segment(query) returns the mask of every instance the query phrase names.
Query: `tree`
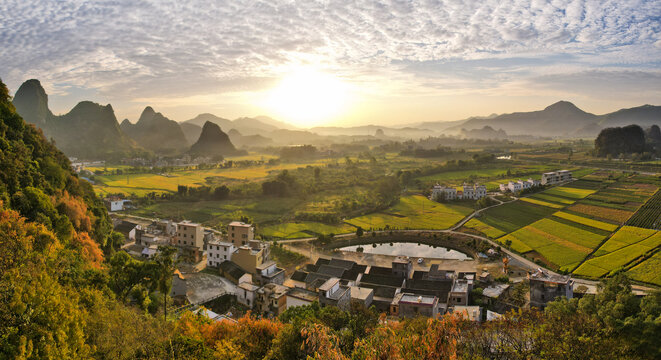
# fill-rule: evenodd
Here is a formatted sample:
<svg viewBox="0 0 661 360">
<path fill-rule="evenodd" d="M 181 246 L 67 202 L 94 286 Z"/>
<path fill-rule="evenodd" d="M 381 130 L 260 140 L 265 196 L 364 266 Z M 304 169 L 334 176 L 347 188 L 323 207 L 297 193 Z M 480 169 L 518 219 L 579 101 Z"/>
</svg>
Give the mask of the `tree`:
<svg viewBox="0 0 661 360">
<path fill-rule="evenodd" d="M 358 227 L 356 231 L 356 236 L 358 237 L 362 237 L 364 233 L 363 229 L 361 228 L 363 227 Z"/>
<path fill-rule="evenodd" d="M 159 246 L 158 248 L 159 252 L 154 256 L 151 275 L 154 282 L 154 286 L 163 296 L 164 318 L 167 318 L 167 297 L 168 297 L 172 287 L 172 282 L 173 274 L 176 268 L 177 261 L 175 258 L 177 251 L 176 247 L 168 246 Z"/>
</svg>

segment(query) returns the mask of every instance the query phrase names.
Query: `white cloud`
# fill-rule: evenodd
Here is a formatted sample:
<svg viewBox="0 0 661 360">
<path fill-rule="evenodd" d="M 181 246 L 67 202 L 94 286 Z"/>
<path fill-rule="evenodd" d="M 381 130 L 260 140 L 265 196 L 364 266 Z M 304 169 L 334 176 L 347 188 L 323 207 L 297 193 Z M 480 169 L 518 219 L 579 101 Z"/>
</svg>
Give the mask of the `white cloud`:
<svg viewBox="0 0 661 360">
<path fill-rule="evenodd" d="M 136 98 L 172 97 L 189 98 L 204 94 L 259 90 L 272 85 L 282 70 L 300 63 L 314 63 L 355 82 L 364 82 L 366 88 L 377 87 L 385 80 L 389 80 L 393 92 L 428 91 L 443 87 L 465 92 L 497 89 L 508 83 L 521 84 L 540 75 L 555 74 L 566 59 L 556 54 L 570 54 L 570 67 L 583 72 L 605 67 L 627 68 L 640 67 L 638 71 L 657 71 L 661 57 L 660 32 L 661 1 L 652 0 L 545 0 L 481 1 L 439 0 L 341 1 L 242 0 L 238 1 L 168 0 L 135 1 L 131 0 L 64 1 L 5 0 L 0 3 L 0 76 L 14 89 L 28 77 L 38 77 L 52 90 L 64 84 L 96 90 L 111 101 L 121 102 Z M 502 66 L 496 62 L 513 58 L 524 58 L 530 61 Z M 492 64 L 474 64 L 470 60 L 494 60 Z M 462 68 L 443 66 L 449 62 L 464 63 Z"/>
</svg>

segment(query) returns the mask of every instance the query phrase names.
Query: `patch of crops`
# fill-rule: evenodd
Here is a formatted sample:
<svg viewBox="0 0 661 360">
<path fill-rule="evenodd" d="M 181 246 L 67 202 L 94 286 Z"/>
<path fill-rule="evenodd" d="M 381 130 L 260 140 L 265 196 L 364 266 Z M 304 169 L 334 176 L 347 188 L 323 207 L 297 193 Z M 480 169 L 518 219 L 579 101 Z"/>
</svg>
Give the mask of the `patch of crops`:
<svg viewBox="0 0 661 360">
<path fill-rule="evenodd" d="M 661 227 L 661 191 L 657 191 L 657 193 L 653 196 L 635 213 L 631 217 L 627 222 L 627 225 L 640 227 L 659 230 Z"/>
<path fill-rule="evenodd" d="M 618 226 L 604 222 L 583 217 L 568 213 L 560 211 L 553 214 L 554 216 L 558 217 L 578 223 L 599 229 L 611 232 L 616 230 Z"/>
<path fill-rule="evenodd" d="M 656 252 L 653 256 L 630 269 L 627 273 L 632 279 L 639 281 L 657 285 L 661 287 L 661 272 L 658 270 L 661 269 L 661 252 Z"/>
<path fill-rule="evenodd" d="M 620 224 L 624 223 L 633 213 L 632 211 L 617 209 L 610 208 L 601 206 L 590 205 L 582 203 L 577 203 L 568 208 L 571 211 L 583 214 L 593 218 L 599 218 L 616 222 Z"/>
<path fill-rule="evenodd" d="M 553 203 L 546 201 L 539 200 L 528 197 L 527 197 L 519 199 L 522 201 L 530 203 L 537 205 L 544 206 L 555 209 L 561 209 L 565 206 L 564 205 Z"/>
<path fill-rule="evenodd" d="M 552 208 L 544 206 L 540 206 L 525 202 L 520 201 L 516 201 L 499 206 L 484 211 L 479 219 L 483 222 L 491 226 L 506 232 L 511 232 L 530 224 L 555 212 L 556 210 Z"/>
</svg>

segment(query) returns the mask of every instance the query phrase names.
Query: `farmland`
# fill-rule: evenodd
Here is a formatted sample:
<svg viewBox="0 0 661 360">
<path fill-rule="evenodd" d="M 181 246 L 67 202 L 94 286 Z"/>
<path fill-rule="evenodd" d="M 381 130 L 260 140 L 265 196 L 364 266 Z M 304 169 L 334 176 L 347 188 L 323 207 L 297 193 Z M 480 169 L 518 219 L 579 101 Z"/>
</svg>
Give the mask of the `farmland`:
<svg viewBox="0 0 661 360">
<path fill-rule="evenodd" d="M 595 192 L 595 190 L 587 189 L 582 189 L 564 186 L 556 187 L 544 191 L 545 194 L 568 198 L 573 199 L 582 199 Z"/>
<path fill-rule="evenodd" d="M 619 249 L 601 256 L 595 257 L 590 259 L 576 269 L 575 274 L 592 277 L 601 277 L 621 268 L 640 257 L 661 245 L 661 232 L 655 232 L 654 234 L 646 238 L 627 245 Z"/>
<path fill-rule="evenodd" d="M 464 227 L 472 229 L 481 233 L 490 238 L 494 239 L 499 237 L 505 235 L 505 232 L 501 230 L 487 224 L 475 218 L 474 218 L 465 223 Z"/>
<path fill-rule="evenodd" d="M 628 220 L 627 225 L 653 229 L 661 229 L 661 191 L 659 191 L 651 198 Z"/>
<path fill-rule="evenodd" d="M 516 201 L 499 206 L 484 211 L 478 219 L 482 222 L 488 225 L 507 233 L 511 232 L 530 224 L 540 219 L 550 215 L 557 210 L 552 208 L 537 205 L 520 201 Z"/>
<path fill-rule="evenodd" d="M 529 197 L 525 197 L 520 199 L 522 201 L 530 203 L 537 205 L 544 206 L 556 209 L 561 209 L 565 206 L 563 205 L 549 202 L 535 199 Z"/>
<path fill-rule="evenodd" d="M 581 224 L 599 229 L 604 230 L 611 232 L 617 230 L 617 225 L 615 225 L 604 222 L 583 217 L 568 213 L 560 211 L 553 214 L 554 216 L 575 222 Z"/>
<path fill-rule="evenodd" d="M 323 234 L 341 234 L 355 232 L 356 228 L 347 224 L 334 225 L 330 225 L 314 222 L 291 222 L 265 226 L 260 228 L 258 232 L 263 235 L 271 237 L 284 238 L 300 238 L 317 236 Z"/>
<path fill-rule="evenodd" d="M 445 229 L 450 227 L 461 220 L 467 215 L 471 213 L 473 209 L 465 204 L 459 203 L 451 203 L 447 204 L 434 202 L 422 196 L 415 195 L 411 196 L 402 197 L 398 203 L 392 207 L 381 212 L 374 213 L 349 219 L 345 221 L 348 224 L 365 229 L 382 229 L 391 228 L 404 229 L 408 228 L 425 229 Z"/>
<path fill-rule="evenodd" d="M 661 272 L 658 270 L 661 269 L 661 252 L 656 252 L 653 256 L 637 265 L 631 268 L 627 273 L 632 279 L 639 281 L 661 286 Z"/>
<path fill-rule="evenodd" d="M 585 203 L 580 203 L 569 207 L 568 210 L 585 215 L 592 218 L 602 219 L 612 221 L 621 224 L 625 222 L 634 213 L 631 211 L 609 208 L 601 206 L 584 204 Z"/>
</svg>

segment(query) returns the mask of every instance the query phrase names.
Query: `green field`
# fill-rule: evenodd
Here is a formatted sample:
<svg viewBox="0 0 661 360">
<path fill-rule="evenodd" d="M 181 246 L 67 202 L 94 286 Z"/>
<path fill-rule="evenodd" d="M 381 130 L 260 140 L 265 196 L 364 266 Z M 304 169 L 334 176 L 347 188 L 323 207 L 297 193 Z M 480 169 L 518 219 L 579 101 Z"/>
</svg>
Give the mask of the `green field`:
<svg viewBox="0 0 661 360">
<path fill-rule="evenodd" d="M 252 217 L 257 224 L 280 221 L 281 217 L 300 204 L 301 200 L 293 198 L 278 198 L 262 197 L 264 198 L 214 201 L 175 201 L 159 202 L 149 205 L 145 205 L 135 210 L 130 210 L 130 214 L 153 218 L 187 219 L 196 222 L 202 223 L 209 226 L 224 224 L 237 219 L 243 214 Z"/>
<path fill-rule="evenodd" d="M 657 252 L 650 258 L 631 268 L 627 273 L 632 279 L 639 281 L 661 286 L 661 272 L 658 270 L 661 269 L 661 252 Z"/>
<path fill-rule="evenodd" d="M 499 206 L 484 211 L 478 219 L 482 222 L 488 225 L 507 233 L 511 232 L 530 224 L 540 219 L 550 215 L 557 210 L 544 206 L 540 206 L 525 202 L 520 201 L 516 201 Z"/>
<path fill-rule="evenodd" d="M 595 252 L 594 256 L 596 257 L 604 255 L 620 249 L 626 246 L 643 240 L 655 234 L 655 230 L 641 228 L 629 226 L 624 226 L 615 233 Z"/>
<path fill-rule="evenodd" d="M 473 211 L 472 208 L 461 203 L 440 203 L 434 202 L 422 196 L 416 195 L 410 196 L 402 197 L 398 203 L 392 207 L 380 212 L 348 219 L 345 222 L 351 225 L 365 229 L 385 229 L 386 227 L 400 229 L 447 229 L 461 220 Z"/>
<path fill-rule="evenodd" d="M 575 270 L 574 274 L 592 277 L 600 277 L 608 274 L 613 271 L 623 267 L 646 253 L 656 248 L 661 245 L 661 233 L 656 231 L 653 235 L 639 241 L 627 245 L 617 250 L 608 253 L 604 255 L 592 258 L 587 261 Z"/>
<path fill-rule="evenodd" d="M 321 165 L 327 163 L 327 159 L 314 162 L 301 164 L 293 163 L 287 163 L 275 165 L 265 165 L 237 168 L 221 168 L 202 170 L 194 170 L 176 171 L 165 174 L 144 173 L 138 174 L 112 175 L 101 175 L 95 176 L 95 189 L 99 194 L 120 193 L 128 195 L 133 194 L 137 196 L 143 196 L 150 192 L 165 193 L 175 193 L 179 185 L 195 186 L 208 185 L 209 180 L 219 180 L 223 182 L 236 182 L 260 180 L 268 177 L 271 173 L 286 170 L 290 170 L 309 165 Z"/>
<path fill-rule="evenodd" d="M 533 198 L 526 197 L 519 199 L 522 201 L 530 203 L 537 205 L 549 207 L 555 209 L 561 209 L 565 206 L 564 205 L 552 203 L 545 201 L 535 199 Z"/>
<path fill-rule="evenodd" d="M 474 218 L 465 223 L 464 227 L 472 229 L 480 232 L 486 236 L 490 238 L 495 239 L 505 234 L 505 232 L 501 230 L 491 226 L 475 218 Z"/>
<path fill-rule="evenodd" d="M 553 214 L 554 216 L 575 222 L 581 224 L 603 230 L 607 231 L 612 232 L 616 230 L 618 226 L 608 223 L 568 213 L 560 211 Z"/>
<path fill-rule="evenodd" d="M 555 187 L 544 191 L 545 194 L 558 196 L 573 199 L 581 199 L 586 197 L 596 192 L 596 190 L 588 189 L 573 188 L 571 187 L 561 186 L 559 187 Z"/>
<path fill-rule="evenodd" d="M 564 205 L 570 205 L 575 203 L 575 200 L 569 199 L 562 197 L 555 196 L 543 193 L 540 193 L 532 195 L 529 197 L 532 198 L 540 200 L 559 204 Z"/>
<path fill-rule="evenodd" d="M 531 224 L 497 240 L 504 245 L 508 240 L 512 242 L 511 247 L 518 252 L 525 253 L 530 251 L 534 251 L 559 268 L 563 270 L 570 270 L 582 260 L 603 240 L 604 236 L 600 234 L 595 233 L 560 222 L 545 218 Z"/>
<path fill-rule="evenodd" d="M 330 225 L 314 222 L 291 222 L 279 224 L 263 226 L 258 231 L 260 234 L 272 237 L 285 238 L 296 238 L 315 237 L 321 234 L 342 234 L 355 232 L 356 228 L 347 224 L 335 225 Z"/>
</svg>

